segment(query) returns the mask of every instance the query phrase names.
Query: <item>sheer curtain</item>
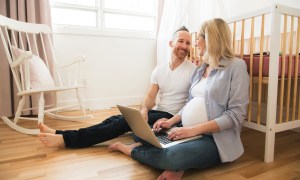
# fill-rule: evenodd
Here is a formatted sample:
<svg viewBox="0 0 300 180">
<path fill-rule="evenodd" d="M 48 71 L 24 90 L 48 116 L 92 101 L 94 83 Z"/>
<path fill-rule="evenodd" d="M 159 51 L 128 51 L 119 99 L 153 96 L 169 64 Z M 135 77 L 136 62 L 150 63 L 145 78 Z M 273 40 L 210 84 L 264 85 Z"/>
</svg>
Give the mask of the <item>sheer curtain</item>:
<svg viewBox="0 0 300 180">
<path fill-rule="evenodd" d="M 50 5 L 48 0 L 0 0 L 0 14 L 7 17 L 17 20 L 33 23 L 40 23 L 49 25 L 51 28 L 51 18 Z M 7 117 L 13 116 L 18 105 L 19 97 L 15 94 L 17 93 L 17 89 L 14 83 L 10 68 L 8 64 L 8 61 L 5 56 L 3 47 L 0 44 L 0 80 L 1 84 L 0 91 L 0 116 L 9 116 Z M 52 97 L 48 96 L 45 101 L 51 102 L 53 101 Z M 33 98 L 32 103 L 33 107 L 35 104 L 35 98 Z M 49 60 L 48 59 L 50 67 L 53 61 Z M 30 107 L 32 105 L 27 103 L 26 107 Z M 26 114 L 31 114 L 30 112 Z"/>
<path fill-rule="evenodd" d="M 164 0 L 164 4 L 163 9 L 162 16 L 157 37 L 157 64 L 160 64 L 169 61 L 171 53 L 168 43 L 171 38 L 173 32 L 181 26 L 185 26 L 192 32 L 198 31 L 201 24 L 205 20 L 217 17 L 227 18 L 227 14 L 226 10 L 224 6 L 223 0 Z"/>
</svg>

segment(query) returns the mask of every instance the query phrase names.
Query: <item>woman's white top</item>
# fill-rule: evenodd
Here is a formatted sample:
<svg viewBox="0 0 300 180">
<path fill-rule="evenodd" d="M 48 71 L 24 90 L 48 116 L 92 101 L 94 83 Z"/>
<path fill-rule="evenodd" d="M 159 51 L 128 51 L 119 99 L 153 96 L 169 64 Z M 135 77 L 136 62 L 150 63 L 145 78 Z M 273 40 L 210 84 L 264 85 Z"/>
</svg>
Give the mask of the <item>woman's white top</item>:
<svg viewBox="0 0 300 180">
<path fill-rule="evenodd" d="M 207 80 L 207 78 L 202 78 L 191 90 L 191 94 L 193 98 L 187 103 L 182 113 L 182 122 L 183 126 L 187 127 L 188 126 L 193 126 L 208 121 L 206 110 L 205 99 L 205 87 Z"/>
</svg>

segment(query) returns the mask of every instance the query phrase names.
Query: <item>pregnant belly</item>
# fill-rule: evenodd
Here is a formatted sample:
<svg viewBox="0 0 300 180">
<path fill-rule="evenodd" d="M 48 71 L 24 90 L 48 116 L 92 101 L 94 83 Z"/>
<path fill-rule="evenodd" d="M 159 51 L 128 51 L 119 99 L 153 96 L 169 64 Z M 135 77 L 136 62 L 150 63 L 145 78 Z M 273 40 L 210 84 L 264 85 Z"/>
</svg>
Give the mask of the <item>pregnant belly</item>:
<svg viewBox="0 0 300 180">
<path fill-rule="evenodd" d="M 205 99 L 201 97 L 196 97 L 194 98 L 188 102 L 188 103 L 185 107 L 182 113 L 182 122 L 183 126 L 187 127 L 188 126 L 193 126 L 208 121 L 207 116 L 205 103 Z"/>
</svg>

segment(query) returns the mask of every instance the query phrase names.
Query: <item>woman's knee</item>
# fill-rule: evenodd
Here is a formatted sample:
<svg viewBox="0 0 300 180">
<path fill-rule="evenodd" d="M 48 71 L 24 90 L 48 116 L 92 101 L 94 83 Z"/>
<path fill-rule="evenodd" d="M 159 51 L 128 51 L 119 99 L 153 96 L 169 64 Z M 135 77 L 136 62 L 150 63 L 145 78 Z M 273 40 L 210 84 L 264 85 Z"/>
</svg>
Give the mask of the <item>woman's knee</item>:
<svg viewBox="0 0 300 180">
<path fill-rule="evenodd" d="M 176 171 L 177 170 L 184 170 L 185 168 L 184 166 L 183 168 L 183 163 L 184 157 L 177 156 L 179 155 L 170 151 L 169 151 L 169 152 L 163 155 L 162 157 L 158 158 L 158 162 L 159 169 L 168 170 Z"/>
</svg>

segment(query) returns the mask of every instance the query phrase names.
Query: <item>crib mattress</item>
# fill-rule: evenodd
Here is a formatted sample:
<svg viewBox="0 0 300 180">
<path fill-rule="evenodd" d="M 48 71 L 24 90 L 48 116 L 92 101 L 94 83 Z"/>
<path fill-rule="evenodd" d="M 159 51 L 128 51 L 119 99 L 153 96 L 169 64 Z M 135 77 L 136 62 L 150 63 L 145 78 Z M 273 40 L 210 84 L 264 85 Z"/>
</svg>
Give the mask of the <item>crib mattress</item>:
<svg viewBox="0 0 300 180">
<path fill-rule="evenodd" d="M 262 76 L 264 77 L 268 77 L 269 75 L 269 60 L 270 56 L 268 55 L 264 55 L 263 57 Z M 260 59 L 259 55 L 254 55 L 253 60 L 253 76 L 259 76 L 259 59 Z M 289 57 L 287 54 L 285 59 L 284 76 L 288 78 Z M 283 56 L 279 56 L 279 62 L 278 73 L 278 77 L 282 78 L 282 70 L 281 70 L 283 62 Z M 297 56 L 293 55 L 292 62 L 291 76 L 292 78 L 295 77 L 295 69 L 296 57 Z M 243 58 L 247 65 L 247 70 L 250 75 L 250 55 L 244 55 Z M 300 61 L 299 63 L 300 56 L 298 59 L 298 77 L 300 77 Z"/>
</svg>

